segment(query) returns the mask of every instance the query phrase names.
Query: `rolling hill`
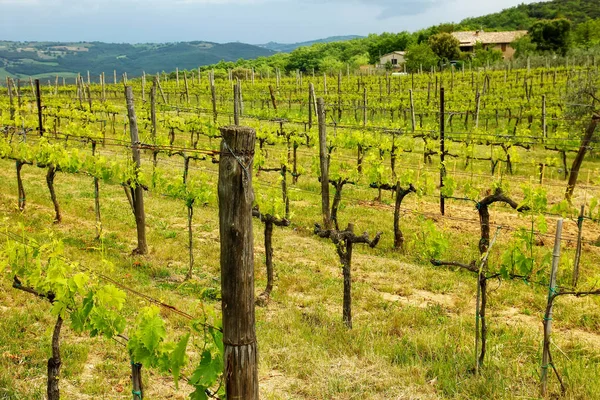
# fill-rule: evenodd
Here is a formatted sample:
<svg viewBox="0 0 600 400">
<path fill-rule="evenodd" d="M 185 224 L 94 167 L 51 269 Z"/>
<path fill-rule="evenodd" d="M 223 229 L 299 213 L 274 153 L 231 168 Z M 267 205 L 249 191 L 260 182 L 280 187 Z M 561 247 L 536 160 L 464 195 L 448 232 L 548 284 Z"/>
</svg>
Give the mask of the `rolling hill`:
<svg viewBox="0 0 600 400">
<path fill-rule="evenodd" d="M 309 46 L 319 43 L 328 43 L 344 41 L 361 38 L 364 36 L 352 35 L 348 35 L 346 36 L 334 36 L 322 39 L 315 40 L 311 41 L 302 42 L 287 44 L 274 42 L 270 42 L 265 44 L 260 44 L 257 46 L 261 47 L 278 52 L 290 52 L 300 47 Z"/>
<path fill-rule="evenodd" d="M 5 75 L 16 77 L 44 77 L 57 75 L 68 76 L 87 71 L 96 76 L 103 72 L 112 74 L 115 69 L 120 73 L 126 72 L 132 76 L 140 75 L 143 70 L 149 73 L 173 70 L 177 67 L 181 69 L 192 69 L 199 66 L 213 64 L 222 60 L 235 61 L 241 58 L 247 59 L 273 55 L 274 51 L 253 45 L 238 43 L 228 43 L 222 44 L 199 41 L 162 44 L 119 44 L 95 42 L 64 43 L 52 42 L 14 42 L 0 41 L 0 76 Z"/>
</svg>

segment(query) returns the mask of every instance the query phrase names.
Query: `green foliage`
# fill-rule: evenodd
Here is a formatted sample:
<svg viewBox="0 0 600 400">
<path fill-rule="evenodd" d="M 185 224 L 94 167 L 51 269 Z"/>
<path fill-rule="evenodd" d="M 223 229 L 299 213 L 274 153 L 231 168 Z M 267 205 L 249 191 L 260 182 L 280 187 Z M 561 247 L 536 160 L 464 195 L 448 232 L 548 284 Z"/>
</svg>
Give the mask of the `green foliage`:
<svg viewBox="0 0 600 400">
<path fill-rule="evenodd" d="M 437 66 L 439 62 L 439 58 L 436 54 L 427 43 L 420 43 L 412 46 L 408 48 L 406 55 L 406 66 L 408 70 L 414 72 L 418 72 L 422 68 L 424 70 L 428 70 L 432 67 Z"/>
<path fill-rule="evenodd" d="M 511 47 L 516 50 L 514 54 L 515 58 L 520 58 L 529 56 L 534 55 L 537 49 L 537 44 L 533 43 L 530 35 L 525 35 L 518 39 L 517 39 L 511 43 Z"/>
<path fill-rule="evenodd" d="M 460 42 L 454 36 L 449 33 L 439 33 L 428 38 L 428 43 L 434 53 L 442 60 L 455 60 L 460 58 Z"/>
<path fill-rule="evenodd" d="M 570 46 L 571 21 L 564 19 L 556 19 L 554 20 L 545 20 L 539 21 L 532 25 L 528 34 L 531 36 L 531 41 L 535 44 L 538 51 L 558 53 L 563 56 L 565 56 Z"/>
<path fill-rule="evenodd" d="M 600 45 L 600 19 L 586 21 L 576 26 L 572 33 L 573 43 L 579 47 L 588 48 Z"/>
<path fill-rule="evenodd" d="M 502 61 L 503 55 L 501 51 L 493 48 L 486 48 L 479 42 L 475 45 L 472 60 L 472 67 L 478 67 L 487 66 L 488 64 L 492 65 L 497 62 Z"/>
</svg>

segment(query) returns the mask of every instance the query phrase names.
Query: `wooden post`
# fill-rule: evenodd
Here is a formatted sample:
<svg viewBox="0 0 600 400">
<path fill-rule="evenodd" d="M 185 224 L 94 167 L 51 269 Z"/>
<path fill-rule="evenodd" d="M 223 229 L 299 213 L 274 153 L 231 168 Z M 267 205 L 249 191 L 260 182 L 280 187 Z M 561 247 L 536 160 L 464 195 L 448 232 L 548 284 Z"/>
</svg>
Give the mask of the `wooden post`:
<svg viewBox="0 0 600 400">
<path fill-rule="evenodd" d="M 313 98 L 314 86 L 311 82 L 309 85 L 308 107 L 308 126 L 310 130 L 312 128 L 313 120 Z"/>
<path fill-rule="evenodd" d="M 184 83 L 186 99 L 186 103 L 188 104 L 190 103 L 189 88 L 188 84 L 187 75 L 186 71 L 183 71 L 184 77 Z"/>
<path fill-rule="evenodd" d="M 412 132 L 414 133 L 416 128 L 416 124 L 415 113 L 413 95 L 413 90 L 411 89 L 409 90 L 410 100 L 411 119 L 412 125 Z M 413 76 L 414 78 L 414 73 Z"/>
<path fill-rule="evenodd" d="M 132 389 L 133 400 L 143 400 L 143 390 L 142 379 L 141 374 L 142 364 L 132 362 L 131 363 L 131 373 L 132 383 L 133 391 Z"/>
<path fill-rule="evenodd" d="M 42 109 L 41 97 L 40 80 L 36 78 L 35 82 L 37 111 L 38 111 L 38 124 L 39 132 L 40 136 L 43 136 L 44 130 L 43 126 Z"/>
<path fill-rule="evenodd" d="M 239 127 L 239 83 L 238 83 L 234 85 L 234 101 L 233 99 L 234 107 L 234 124 Z"/>
<path fill-rule="evenodd" d="M 272 103 L 274 110 L 277 111 L 277 107 L 275 93 L 273 88 L 272 85 L 269 85 L 269 90 Z"/>
<path fill-rule="evenodd" d="M 113 72 L 113 82 L 116 86 L 117 82 L 117 74 L 115 69 Z"/>
<path fill-rule="evenodd" d="M 213 112 L 213 120 L 216 125 L 217 122 L 218 115 L 217 111 L 217 107 L 216 90 L 214 82 L 214 75 L 211 75 L 210 83 L 211 97 Z"/>
<path fill-rule="evenodd" d="M 156 81 L 156 83 L 160 92 L 162 98 L 164 103 L 167 104 L 168 104 L 167 98 L 166 98 L 161 85 L 160 82 L 160 76 L 157 72 Z"/>
<path fill-rule="evenodd" d="M 365 85 L 363 88 L 363 126 L 366 126 L 367 124 L 368 118 L 368 114 L 367 93 L 367 89 Z"/>
<path fill-rule="evenodd" d="M 560 256 L 560 250 L 563 220 L 559 219 L 557 224 L 550 279 L 548 299 L 548 303 L 544 317 L 543 323 L 544 329 L 543 354 L 542 356 L 541 379 L 541 394 L 544 398 L 547 392 L 548 371 L 551 367 L 550 354 L 551 335 L 552 327 L 553 302 L 556 292 L 556 278 Z"/>
<path fill-rule="evenodd" d="M 572 284 L 573 288 L 576 288 L 578 284 L 579 274 L 579 267 L 582 248 L 582 232 L 583 228 L 584 214 L 585 207 L 586 206 L 582 205 L 580 211 L 578 219 L 578 235 L 576 251 L 572 280 Z"/>
<path fill-rule="evenodd" d="M 14 108 L 14 103 L 12 87 L 11 82 L 11 78 L 7 77 L 6 79 L 9 98 L 9 107 L 10 119 L 12 123 L 14 120 L 15 109 Z"/>
<path fill-rule="evenodd" d="M 141 82 L 142 100 L 145 104 L 146 100 L 145 90 L 146 82 L 146 76 L 145 71 L 143 71 L 142 76 Z"/>
<path fill-rule="evenodd" d="M 104 72 L 102 72 L 101 77 L 101 83 L 102 97 L 102 101 L 105 102 L 106 100 L 105 80 L 105 76 Z"/>
<path fill-rule="evenodd" d="M 252 216 L 254 196 L 252 185 L 252 163 L 255 146 L 256 135 L 253 129 L 245 127 L 229 126 L 220 129 L 222 136 L 218 186 L 219 207 L 221 283 L 224 360 L 224 380 L 227 399 L 258 400 L 258 358 L 255 328 L 254 270 Z"/>
<path fill-rule="evenodd" d="M 22 106 L 21 85 L 21 80 L 17 78 L 16 85 L 17 104 L 17 106 L 20 110 Z M 14 82 L 13 83 L 14 85 Z"/>
<path fill-rule="evenodd" d="M 133 161 L 135 165 L 135 176 L 136 182 L 132 182 L 130 187 L 132 192 L 133 206 L 136 221 L 138 244 L 137 248 L 132 252 L 135 254 L 145 255 L 148 250 L 146 241 L 145 222 L 145 214 L 143 196 L 143 187 L 137 182 L 138 176 L 141 166 L 140 144 L 137 121 L 134 105 L 133 91 L 131 86 L 125 86 L 125 92 L 130 130 Z"/>
<path fill-rule="evenodd" d="M 547 139 L 547 132 L 546 111 L 546 95 L 542 95 L 542 139 L 544 143 Z"/>
<path fill-rule="evenodd" d="M 317 98 L 317 110 L 319 129 L 319 149 L 320 163 L 321 181 L 322 203 L 322 207 L 323 223 L 326 230 L 331 228 L 331 213 L 329 203 L 329 167 L 326 134 L 326 117 L 325 106 L 323 98 Z"/>
<path fill-rule="evenodd" d="M 152 142 L 155 146 L 156 143 L 157 131 L 156 104 L 156 96 L 157 82 L 157 78 L 153 79 L 153 83 L 150 94 L 151 110 L 151 120 L 152 128 L 151 132 Z"/>
<path fill-rule="evenodd" d="M 444 186 L 444 178 L 446 173 L 445 160 L 445 96 L 444 89 L 442 86 L 440 89 L 440 209 L 442 216 L 445 215 L 445 198 L 442 193 Z"/>
<path fill-rule="evenodd" d="M 476 96 L 476 101 L 475 120 L 475 128 L 477 129 L 479 126 L 479 117 L 480 109 L 481 95 L 479 91 L 477 91 Z"/>
</svg>

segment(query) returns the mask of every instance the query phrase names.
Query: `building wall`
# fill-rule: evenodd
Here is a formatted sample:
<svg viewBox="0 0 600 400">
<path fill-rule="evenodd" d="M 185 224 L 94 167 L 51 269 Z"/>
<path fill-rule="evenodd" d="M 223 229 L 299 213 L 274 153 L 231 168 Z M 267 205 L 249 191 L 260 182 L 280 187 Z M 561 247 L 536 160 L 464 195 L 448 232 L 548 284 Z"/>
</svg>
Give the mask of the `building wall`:
<svg viewBox="0 0 600 400">
<path fill-rule="evenodd" d="M 397 60 L 397 65 L 405 64 L 405 60 L 404 56 L 397 54 L 390 54 L 380 58 L 380 65 L 385 65 L 388 61 L 392 63 L 393 63 L 392 60 L 395 59 Z"/>
<path fill-rule="evenodd" d="M 508 44 L 491 44 L 485 45 L 485 49 L 492 49 L 501 51 L 505 60 L 509 60 L 513 58 L 516 50 L 511 46 L 507 43 Z M 474 48 L 471 46 L 461 46 L 461 51 L 466 52 L 473 52 Z"/>
</svg>

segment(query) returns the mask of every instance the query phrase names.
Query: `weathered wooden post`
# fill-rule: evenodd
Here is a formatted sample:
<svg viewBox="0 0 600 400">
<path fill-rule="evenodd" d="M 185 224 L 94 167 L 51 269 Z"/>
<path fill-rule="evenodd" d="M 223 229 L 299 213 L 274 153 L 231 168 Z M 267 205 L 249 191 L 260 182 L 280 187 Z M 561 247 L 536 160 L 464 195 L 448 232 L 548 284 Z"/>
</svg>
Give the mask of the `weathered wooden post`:
<svg viewBox="0 0 600 400">
<path fill-rule="evenodd" d="M 578 219 L 578 235 L 576 251 L 572 280 L 572 284 L 573 288 L 576 288 L 578 284 L 579 274 L 579 267 L 582 248 L 582 236 L 585 206 L 582 204 L 580 211 Z"/>
<path fill-rule="evenodd" d="M 131 365 L 131 371 L 132 385 L 133 389 L 132 390 L 133 400 L 143 400 L 143 390 L 142 379 L 141 374 L 142 364 L 138 363 L 134 363 L 132 360 Z"/>
<path fill-rule="evenodd" d="M 12 123 L 14 120 L 14 116 L 15 112 L 14 105 L 13 95 L 11 83 L 11 80 L 8 76 L 6 79 L 8 92 L 9 98 L 9 107 L 10 119 Z"/>
<path fill-rule="evenodd" d="M 331 218 L 329 202 L 330 202 L 329 193 L 329 167 L 326 134 L 326 119 L 324 99 L 319 97 L 317 100 L 317 109 L 319 132 L 319 143 L 320 163 L 321 181 L 322 203 L 323 224 L 326 230 L 331 229 Z"/>
<path fill-rule="evenodd" d="M 135 165 L 135 176 L 136 182 L 131 182 L 130 187 L 132 198 L 133 209 L 136 221 L 138 244 L 137 248 L 132 253 L 142 255 L 147 253 L 148 249 L 147 247 L 145 227 L 145 214 L 143 196 L 144 189 L 137 179 L 141 166 L 140 142 L 139 137 L 137 121 L 134 106 L 133 91 L 131 86 L 125 86 L 125 92 L 130 130 L 133 160 Z"/>
<path fill-rule="evenodd" d="M 445 197 L 442 192 L 444 187 L 444 178 L 446 174 L 445 157 L 445 94 L 444 89 L 442 86 L 440 89 L 440 211 L 443 217 L 445 214 Z"/>
<path fill-rule="evenodd" d="M 541 395 L 545 396 L 547 392 L 548 370 L 552 365 L 550 351 L 552 324 L 553 301 L 557 292 L 556 283 L 556 278 L 560 257 L 560 251 L 563 220 L 559 219 L 557 223 L 550 279 L 548 299 L 548 305 L 545 313 L 543 322 L 544 330 L 544 335 L 542 361 L 541 374 Z"/>
<path fill-rule="evenodd" d="M 252 207 L 254 199 L 252 184 L 252 162 L 254 154 L 256 135 L 254 130 L 246 127 L 230 126 L 220 128 L 222 136 L 218 186 L 220 234 L 221 252 L 220 250 L 224 361 L 224 378 L 227 399 L 258 400 L 258 359 L 255 326 L 253 235 L 252 224 Z"/>
<path fill-rule="evenodd" d="M 411 88 L 409 91 L 410 102 L 411 120 L 412 133 L 413 132 L 415 132 L 416 126 L 416 122 L 414 104 L 413 95 L 413 91 Z M 413 76 L 414 78 L 414 73 Z"/>
<path fill-rule="evenodd" d="M 36 78 L 35 82 L 36 96 L 36 100 L 38 115 L 38 124 L 39 132 L 40 136 L 43 136 L 44 130 L 43 126 L 42 111 L 41 97 L 40 80 Z"/>
</svg>

